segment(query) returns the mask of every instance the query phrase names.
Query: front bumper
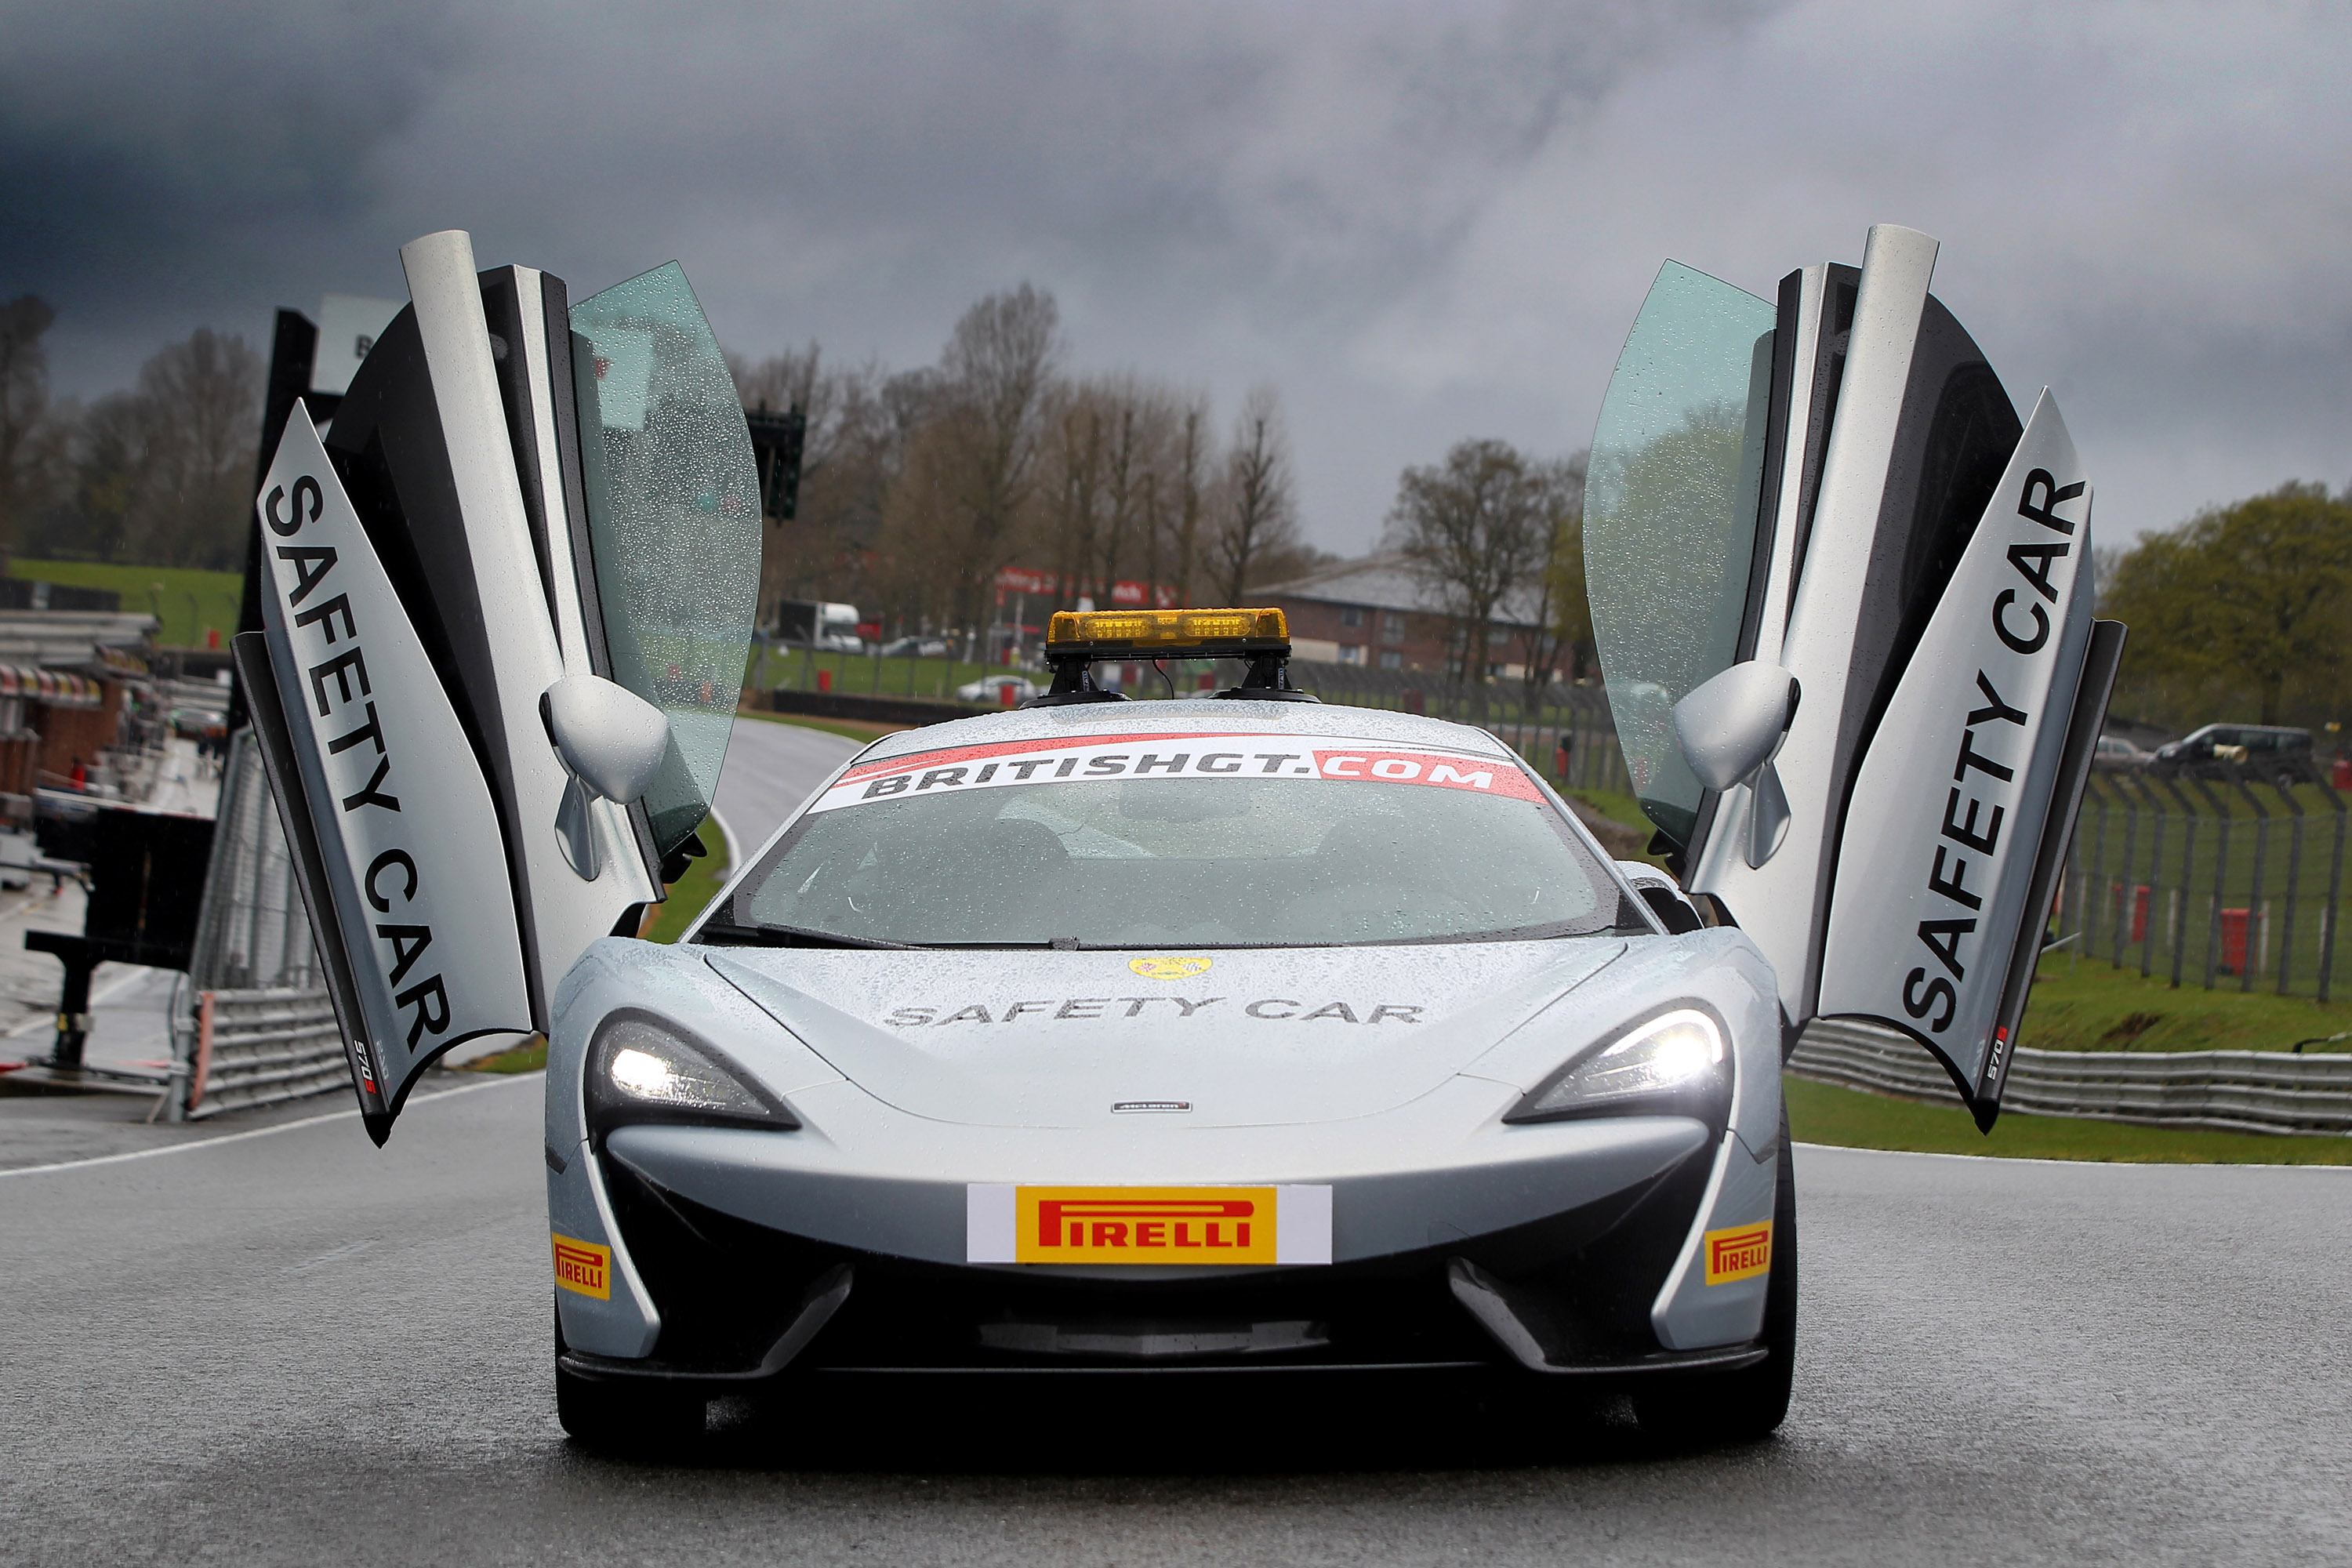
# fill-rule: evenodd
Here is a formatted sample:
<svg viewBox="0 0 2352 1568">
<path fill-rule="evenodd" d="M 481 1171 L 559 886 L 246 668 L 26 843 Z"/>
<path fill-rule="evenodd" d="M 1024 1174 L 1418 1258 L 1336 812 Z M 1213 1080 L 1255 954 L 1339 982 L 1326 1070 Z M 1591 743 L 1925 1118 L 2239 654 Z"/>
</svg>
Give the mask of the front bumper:
<svg viewBox="0 0 2352 1568">
<path fill-rule="evenodd" d="M 1480 1141 L 1485 1154 L 1410 1170 L 1281 1172 L 1278 1180 L 1328 1179 L 1334 1187 L 1334 1264 L 1266 1268 L 1025 1268 L 963 1263 L 963 1184 L 856 1173 L 837 1148 L 796 1135 L 675 1127 L 623 1128 L 582 1163 L 611 1217 L 614 1247 L 658 1331 L 614 1342 L 596 1333 L 598 1313 L 564 1293 L 565 1365 L 575 1373 L 740 1386 L 798 1372 L 1391 1370 L 1516 1365 L 1547 1373 L 1597 1374 L 1743 1364 L 1761 1354 L 1745 1342 L 1676 1352 L 1661 1345 L 1650 1312 L 1710 1191 L 1720 1152 L 1701 1124 L 1675 1118 L 1626 1118 L 1508 1130 Z M 1049 1140 L 1028 1140 L 1024 1161 L 1034 1180 L 1067 1179 Z M 1303 1129 L 1286 1129 L 1279 1146 L 1300 1160 Z M 1183 1173 L 1202 1180 L 1195 1148 Z"/>
</svg>

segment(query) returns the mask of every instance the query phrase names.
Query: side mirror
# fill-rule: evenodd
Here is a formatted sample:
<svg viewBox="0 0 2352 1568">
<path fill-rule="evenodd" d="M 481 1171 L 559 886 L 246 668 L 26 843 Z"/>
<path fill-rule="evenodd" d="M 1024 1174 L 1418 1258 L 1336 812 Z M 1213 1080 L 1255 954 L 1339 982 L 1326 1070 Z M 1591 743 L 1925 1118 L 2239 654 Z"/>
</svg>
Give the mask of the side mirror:
<svg viewBox="0 0 2352 1568">
<path fill-rule="evenodd" d="M 1784 838 L 1790 814 L 1786 795 L 1771 763 L 1793 720 L 1801 693 L 1795 676 L 1778 665 L 1757 659 L 1726 668 L 1685 695 L 1673 709 L 1679 749 L 1698 782 L 1708 790 L 1727 791 L 1744 782 L 1751 784 L 1747 858 L 1750 868 L 1761 868 Z"/>
<path fill-rule="evenodd" d="M 667 718 L 661 710 L 617 683 L 594 676 L 575 674 L 557 681 L 542 695 L 541 706 L 544 726 L 570 776 L 559 807 L 555 827 L 569 864 L 583 879 L 594 880 L 602 863 L 588 809 L 595 798 L 625 804 L 641 798 L 650 787 L 667 753 L 671 738 Z"/>
</svg>

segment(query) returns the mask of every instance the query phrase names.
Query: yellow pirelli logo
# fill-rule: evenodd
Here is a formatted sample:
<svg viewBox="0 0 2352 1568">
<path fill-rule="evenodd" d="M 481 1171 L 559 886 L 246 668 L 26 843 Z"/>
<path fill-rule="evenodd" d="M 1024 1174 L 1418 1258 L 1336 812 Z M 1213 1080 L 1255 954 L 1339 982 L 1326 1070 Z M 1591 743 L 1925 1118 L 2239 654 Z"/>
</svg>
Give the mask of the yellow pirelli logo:
<svg viewBox="0 0 2352 1568">
<path fill-rule="evenodd" d="M 1772 1224 L 1769 1222 L 1706 1232 L 1703 1240 L 1706 1262 L 1706 1283 L 1710 1286 L 1734 1282 L 1767 1273 L 1770 1263 Z"/>
<path fill-rule="evenodd" d="M 599 1300 L 610 1300 L 610 1250 L 606 1247 L 558 1235 L 552 1237 L 555 1281 L 560 1287 Z"/>
<path fill-rule="evenodd" d="M 1149 1188 L 1091 1188 L 1021 1186 L 1015 1192 L 1015 1260 L 1021 1263 L 1160 1264 L 1211 1263 L 1271 1264 L 1277 1261 L 1276 1191 L 1272 1187 Z"/>
</svg>

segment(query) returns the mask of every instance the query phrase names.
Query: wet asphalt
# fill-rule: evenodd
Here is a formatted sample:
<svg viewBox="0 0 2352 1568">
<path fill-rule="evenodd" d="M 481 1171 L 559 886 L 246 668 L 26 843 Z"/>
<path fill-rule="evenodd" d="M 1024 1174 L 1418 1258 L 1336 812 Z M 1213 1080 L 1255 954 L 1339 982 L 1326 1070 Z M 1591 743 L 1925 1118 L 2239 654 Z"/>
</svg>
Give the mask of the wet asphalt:
<svg viewBox="0 0 2352 1568">
<path fill-rule="evenodd" d="M 2060 1165 L 1803 1148 L 1799 1154 L 1803 1306 L 1796 1407 L 1778 1438 L 1719 1450 L 1663 1451 L 1614 1409 L 1524 1405 L 1480 1386 L 1306 1379 L 1079 1392 L 1060 1380 L 848 1384 L 768 1410 L 720 1406 L 704 1440 L 659 1462 L 601 1458 L 567 1441 L 554 1416 L 536 1078 L 477 1085 L 415 1104 L 381 1152 L 349 1114 L 104 1163 L 1 1175 L 0 1563 L 926 1563 L 1040 1564 L 1295 1563 L 2306 1563 L 2352 1560 L 2352 1425 L 2347 1418 L 2352 1170 Z"/>
</svg>

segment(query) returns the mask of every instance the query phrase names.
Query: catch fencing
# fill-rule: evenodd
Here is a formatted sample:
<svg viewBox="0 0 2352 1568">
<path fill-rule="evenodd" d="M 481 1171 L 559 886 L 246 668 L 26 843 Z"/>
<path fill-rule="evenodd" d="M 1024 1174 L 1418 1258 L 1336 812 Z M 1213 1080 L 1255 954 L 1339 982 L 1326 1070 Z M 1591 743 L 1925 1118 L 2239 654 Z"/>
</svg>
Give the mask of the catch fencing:
<svg viewBox="0 0 2352 1568">
<path fill-rule="evenodd" d="M 1414 712 L 1476 725 L 1496 735 L 1544 774 L 1567 788 L 1631 795 L 1633 786 L 1604 692 L 1600 687 L 1555 682 L 1530 687 L 1524 681 L 1498 680 L 1479 689 L 1420 671 L 1391 671 L 1371 667 L 1292 659 L 1288 667 L 1293 682 L 1328 703 Z M 1566 743 L 1565 767 L 1559 750 Z"/>
<path fill-rule="evenodd" d="M 212 858 L 192 953 L 187 1012 L 175 1024 L 177 1060 L 166 1111 L 173 1120 L 189 1120 L 328 1092 L 351 1082 L 341 1034 L 321 979 L 306 910 L 253 733 L 240 730 L 226 762 Z"/>
<path fill-rule="evenodd" d="M 2344 885 L 2347 815 L 2344 798 L 2302 757 L 2243 763 L 2210 762 L 2186 768 L 2105 771 L 2095 773 L 2085 795 L 2055 910 L 2056 940 L 2072 943 L 2084 958 L 2182 984 L 2330 998 L 2337 983 L 2336 938 Z"/>
<path fill-rule="evenodd" d="M 2013 1052 L 2002 1096 L 2003 1108 L 2017 1112 L 2257 1132 L 2345 1135 L 2352 1132 L 2352 1056 L 2233 1050 L 2169 1053 L 2048 1051 L 2022 1046 Z M 1934 1101 L 1958 1102 L 1948 1072 L 1924 1047 L 1895 1031 L 1853 1022 L 1821 1020 L 1810 1026 L 1788 1065 L 1791 1074 L 1815 1081 Z"/>
</svg>

